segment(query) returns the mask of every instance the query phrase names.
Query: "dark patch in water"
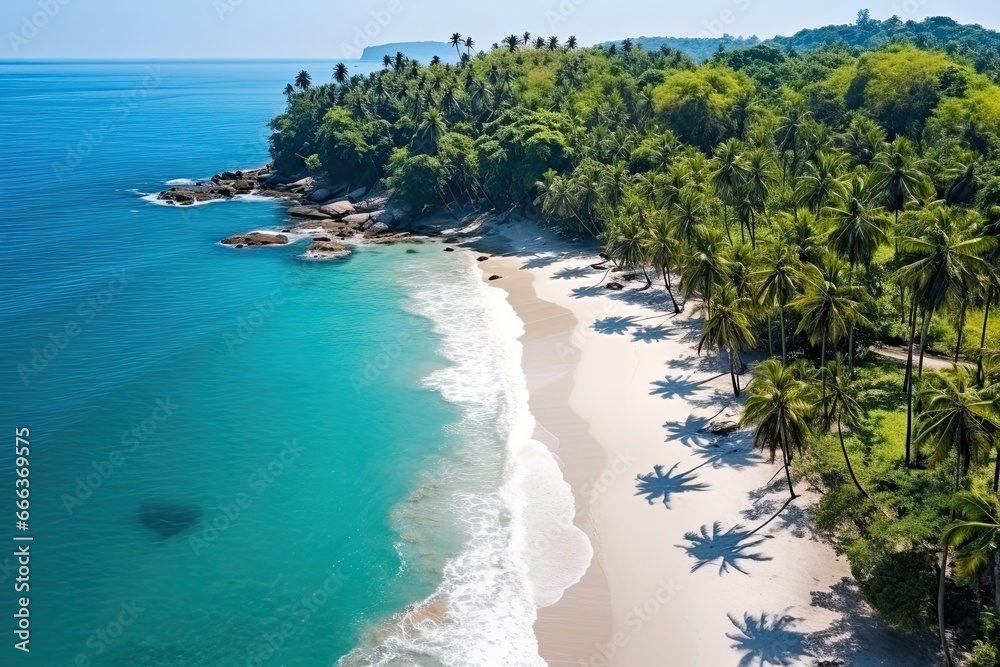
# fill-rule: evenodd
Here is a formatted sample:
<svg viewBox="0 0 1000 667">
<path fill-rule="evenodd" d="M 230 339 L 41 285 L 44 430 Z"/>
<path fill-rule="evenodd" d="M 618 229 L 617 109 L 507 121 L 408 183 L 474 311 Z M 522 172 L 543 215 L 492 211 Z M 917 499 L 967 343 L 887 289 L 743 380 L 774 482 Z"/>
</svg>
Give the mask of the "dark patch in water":
<svg viewBox="0 0 1000 667">
<path fill-rule="evenodd" d="M 202 515 L 202 510 L 198 507 L 192 505 L 177 503 L 155 502 L 145 502 L 139 507 L 138 514 L 139 521 L 142 525 L 164 538 L 168 538 L 183 532 L 197 523 Z"/>
</svg>

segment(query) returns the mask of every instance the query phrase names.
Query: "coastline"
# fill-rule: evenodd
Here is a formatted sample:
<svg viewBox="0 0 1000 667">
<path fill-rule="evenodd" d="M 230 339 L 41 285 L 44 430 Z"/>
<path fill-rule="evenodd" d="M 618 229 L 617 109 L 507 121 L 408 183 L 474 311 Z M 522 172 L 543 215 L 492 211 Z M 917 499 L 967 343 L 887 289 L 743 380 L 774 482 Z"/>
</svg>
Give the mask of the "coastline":
<svg viewBox="0 0 1000 667">
<path fill-rule="evenodd" d="M 753 536 L 745 536 L 770 518 L 784 505 L 788 493 L 780 469 L 752 451 L 749 432 L 719 437 L 700 432 L 712 419 L 737 419 L 742 403 L 733 399 L 723 360 L 694 352 L 701 323 L 687 312 L 677 316 L 662 309 L 666 298 L 662 285 L 638 292 L 633 281 L 621 293 L 596 287 L 605 271 L 591 269 L 597 251 L 586 252 L 527 222 L 516 227 L 499 223 L 470 246 L 499 255 L 480 263 L 483 276 L 500 275 L 489 285 L 502 289 L 525 326 L 523 363 L 533 416 L 550 437 L 576 500 L 576 525 L 586 532 L 596 552 L 588 572 L 553 605 L 539 609 L 535 629 L 541 656 L 551 667 L 660 664 L 668 651 L 671 664 L 715 666 L 768 655 L 790 665 L 840 659 L 851 665 L 934 665 L 934 642 L 900 633 L 880 622 L 862 600 L 845 559 L 814 531 L 807 510 L 816 497 L 799 481 L 799 497 Z M 661 465 L 661 494 L 648 500 L 636 492 L 637 475 L 654 476 Z"/>
<path fill-rule="evenodd" d="M 591 437 L 588 423 L 574 411 L 570 403 L 577 363 L 572 333 L 576 325 L 575 315 L 569 310 L 535 298 L 534 278 L 530 272 L 520 271 L 519 260 L 500 257 L 479 263 L 485 281 L 492 275 L 503 275 L 504 279 L 489 283 L 504 290 L 512 308 L 523 323 L 523 367 L 529 391 L 529 406 L 536 423 L 535 440 L 545 443 L 562 464 L 563 476 L 573 489 L 575 498 L 575 524 L 586 534 L 592 545 L 598 544 L 599 534 L 592 520 L 589 503 L 580 501 L 580 493 L 592 479 L 598 478 L 607 464 L 604 449 Z M 556 604 L 540 608 L 534 625 L 541 657 L 550 665 L 577 665 L 580 650 L 590 639 L 610 636 L 612 628 L 610 599 L 607 580 L 599 562 L 595 560 L 578 583 L 568 588 Z M 540 536 L 541 541 L 550 539 L 547 531 Z"/>
</svg>

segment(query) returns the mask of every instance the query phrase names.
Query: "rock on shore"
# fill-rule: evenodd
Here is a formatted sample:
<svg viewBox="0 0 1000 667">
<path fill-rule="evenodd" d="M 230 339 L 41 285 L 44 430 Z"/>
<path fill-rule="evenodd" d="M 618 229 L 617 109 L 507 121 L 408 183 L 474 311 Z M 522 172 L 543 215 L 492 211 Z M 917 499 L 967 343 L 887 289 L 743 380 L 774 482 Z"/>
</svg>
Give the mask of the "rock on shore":
<svg viewBox="0 0 1000 667">
<path fill-rule="evenodd" d="M 331 241 L 315 241 L 309 245 L 304 256 L 311 259 L 336 259 L 350 254 L 350 251 L 344 246 L 338 243 Z"/>
<path fill-rule="evenodd" d="M 252 232 L 247 234 L 235 235 L 226 238 L 221 241 L 221 244 L 239 247 L 246 247 L 276 245 L 284 245 L 289 243 L 289 238 L 282 234 L 272 234 L 260 232 Z"/>
<path fill-rule="evenodd" d="M 177 205 L 191 205 L 201 202 L 231 198 L 238 194 L 250 194 L 260 187 L 260 176 L 266 173 L 264 169 L 231 172 L 227 171 L 214 175 L 209 181 L 203 181 L 193 185 L 182 185 L 174 186 L 159 193 L 157 199 Z"/>
</svg>

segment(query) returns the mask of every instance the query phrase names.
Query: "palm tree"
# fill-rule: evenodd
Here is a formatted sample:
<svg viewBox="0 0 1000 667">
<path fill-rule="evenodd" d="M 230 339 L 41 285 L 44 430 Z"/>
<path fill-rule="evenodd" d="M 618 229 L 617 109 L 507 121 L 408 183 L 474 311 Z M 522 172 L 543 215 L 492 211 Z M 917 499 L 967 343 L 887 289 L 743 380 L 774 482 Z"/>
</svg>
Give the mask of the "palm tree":
<svg viewBox="0 0 1000 667">
<path fill-rule="evenodd" d="M 756 292 L 755 274 L 756 270 L 756 260 L 754 251 L 750 245 L 742 242 L 733 244 L 728 250 L 727 257 L 728 266 L 727 271 L 727 276 L 730 284 L 732 284 L 739 297 L 755 302 Z"/>
<path fill-rule="evenodd" d="M 970 582 L 980 569 L 996 556 L 1000 531 L 1000 501 L 986 490 L 981 483 L 974 482 L 971 491 L 961 491 L 953 496 L 951 504 L 954 514 L 960 517 L 948 526 L 942 536 L 942 547 L 956 549 L 955 570 L 957 579 L 962 582 Z M 995 600 L 994 606 L 1000 609 L 1000 582 L 994 582 Z M 994 566 L 1000 565 L 997 561 Z"/>
<path fill-rule="evenodd" d="M 815 159 L 807 162 L 806 173 L 798 181 L 795 188 L 795 197 L 800 204 L 811 208 L 818 213 L 831 197 L 841 191 L 843 186 L 839 179 L 847 161 L 844 153 L 837 151 L 821 151 L 817 153 Z"/>
<path fill-rule="evenodd" d="M 786 307 L 795 295 L 803 278 L 797 259 L 793 251 L 785 245 L 780 245 L 765 253 L 762 262 L 763 267 L 757 274 L 759 281 L 758 302 L 770 310 L 778 307 L 780 320 L 781 334 L 782 363 L 787 363 L 787 345 L 785 319 Z"/>
<path fill-rule="evenodd" d="M 704 309 L 707 314 L 697 349 L 699 354 L 705 346 L 718 350 L 726 350 L 734 396 L 740 396 L 741 390 L 739 382 L 739 375 L 743 367 L 741 351 L 752 347 L 757 343 L 752 331 L 753 323 L 748 313 L 751 302 L 746 299 L 740 299 L 732 285 L 725 284 L 718 287 L 711 297 L 711 303 L 699 305 L 698 310 Z"/>
<path fill-rule="evenodd" d="M 438 144 L 441 138 L 447 132 L 447 125 L 441 113 L 436 109 L 429 109 L 423 113 L 421 124 L 417 128 L 414 134 L 414 144 L 420 147 L 425 152 L 432 155 L 437 153 Z"/>
<path fill-rule="evenodd" d="M 736 204 L 738 197 L 744 186 L 747 176 L 746 168 L 741 158 L 741 154 L 744 149 L 743 144 L 737 139 L 730 139 L 716 148 L 713 160 L 714 170 L 710 180 L 723 206 L 724 222 L 727 234 L 732 242 L 731 236 L 729 232 L 728 211 L 730 207 Z M 741 236 L 744 230 L 741 226 Z"/>
<path fill-rule="evenodd" d="M 606 252 L 619 267 L 626 269 L 641 268 L 647 280 L 646 288 L 650 287 L 651 281 L 646 273 L 645 264 L 646 255 L 644 245 L 644 226 L 640 216 L 624 215 L 613 219 L 606 230 Z"/>
<path fill-rule="evenodd" d="M 809 342 L 813 345 L 819 344 L 821 348 L 820 368 L 826 366 L 826 355 L 828 343 L 835 343 L 847 335 L 850 329 L 862 318 L 860 312 L 860 288 L 851 284 L 849 269 L 845 261 L 830 253 L 818 268 L 814 267 L 811 272 L 816 275 L 808 281 L 809 285 L 806 292 L 792 302 L 792 306 L 801 313 L 801 321 L 796 333 L 808 332 Z"/>
<path fill-rule="evenodd" d="M 802 102 L 795 102 L 790 105 L 785 115 L 780 121 L 780 126 L 777 131 L 778 150 L 783 167 L 783 173 L 790 175 L 795 175 L 798 169 L 799 153 L 802 125 L 811 115 Z M 786 157 L 787 152 L 792 152 L 792 160 L 788 164 Z"/>
<path fill-rule="evenodd" d="M 387 54 L 383 56 L 383 69 L 388 70 L 392 65 L 393 61 L 392 57 Z"/>
<path fill-rule="evenodd" d="M 708 212 L 705 196 L 692 185 L 685 185 L 678 191 L 676 199 L 671 208 L 671 214 L 674 220 L 678 238 L 688 244 L 693 245 L 704 229 Z"/>
<path fill-rule="evenodd" d="M 874 159 L 872 167 L 877 176 L 877 187 L 881 194 L 885 208 L 895 214 L 895 221 L 898 226 L 899 214 L 909 202 L 922 200 L 932 192 L 932 186 L 923 170 L 924 161 L 916 159 L 914 148 L 907 138 L 900 136 L 895 139 L 885 151 L 879 153 Z"/>
<path fill-rule="evenodd" d="M 861 175 L 856 175 L 851 181 L 849 186 L 840 190 L 834 194 L 834 203 L 824 211 L 831 222 L 829 241 L 833 250 L 846 257 L 852 266 L 863 265 L 869 267 L 876 251 L 887 238 L 886 222 L 881 208 L 874 204 L 868 180 Z"/>
<path fill-rule="evenodd" d="M 780 213 L 776 216 L 781 233 L 781 241 L 794 248 L 800 263 L 811 263 L 818 264 L 821 260 L 825 251 L 825 244 L 818 231 L 819 218 L 813 212 L 806 208 L 800 208 L 792 214 Z"/>
<path fill-rule="evenodd" d="M 769 359 L 760 363 L 754 371 L 752 380 L 748 388 L 748 396 L 743 414 L 740 421 L 741 425 L 755 425 L 756 429 L 753 438 L 754 446 L 762 451 L 768 450 L 772 464 L 779 450 L 782 455 L 791 499 L 797 498 L 790 473 L 790 467 L 794 454 L 803 450 L 810 436 L 810 423 L 815 413 L 816 398 L 808 377 L 809 373 L 802 360 L 787 366 L 776 359 Z"/>
<path fill-rule="evenodd" d="M 695 238 L 682 267 L 682 292 L 685 299 L 691 298 L 696 292 L 700 292 L 703 301 L 706 305 L 706 315 L 711 316 L 713 286 L 724 274 L 729 264 L 722 250 L 724 242 L 723 235 L 717 230 L 708 228 L 702 230 Z"/>
<path fill-rule="evenodd" d="M 474 39 L 468 36 L 465 40 L 466 54 L 471 56 L 471 51 L 475 44 Z"/>
<path fill-rule="evenodd" d="M 659 269 L 663 277 L 665 288 L 671 300 L 675 314 L 681 313 L 681 309 L 677 303 L 671 287 L 671 268 L 677 264 L 680 244 L 674 235 L 674 228 L 669 218 L 660 211 L 652 216 L 649 226 L 645 231 L 644 250 L 647 258 L 654 268 Z"/>
<path fill-rule="evenodd" d="M 462 36 L 459 32 L 454 32 L 451 37 L 450 42 L 453 48 L 455 48 L 460 60 L 462 55 L 459 47 L 462 43 Z"/>
<path fill-rule="evenodd" d="M 577 47 L 578 41 L 575 36 L 572 35 L 567 38 L 566 46 L 567 50 L 575 50 Z"/>
<path fill-rule="evenodd" d="M 567 220 L 571 218 L 575 219 L 584 230 L 596 237 L 600 234 L 579 215 L 580 205 L 580 191 L 572 181 L 558 174 L 553 170 L 549 169 L 543 174 L 543 178 L 535 184 L 540 193 L 533 202 L 539 207 L 544 215 L 551 218 Z"/>
<path fill-rule="evenodd" d="M 896 271 L 896 279 L 911 289 L 913 301 L 911 309 L 910 344 L 905 380 L 908 396 L 906 449 L 908 462 L 912 431 L 912 408 L 913 388 L 912 349 L 914 342 L 917 303 L 923 307 L 919 350 L 918 377 L 921 373 L 930 318 L 950 295 L 954 295 L 986 274 L 986 267 L 982 255 L 996 244 L 995 238 L 981 236 L 981 228 L 973 214 L 955 210 L 939 202 L 917 216 L 905 235 L 898 238 L 901 250 L 915 255 L 918 259 Z"/>
<path fill-rule="evenodd" d="M 962 475 L 968 471 L 971 459 L 988 452 L 992 448 L 993 436 L 1000 427 L 1000 418 L 993 396 L 977 388 L 969 371 L 960 365 L 951 369 L 930 373 L 920 386 L 920 402 L 923 407 L 920 414 L 916 439 L 918 444 L 925 443 L 934 447 L 934 458 L 941 462 L 954 453 L 956 458 L 955 479 L 955 491 L 959 492 Z M 938 607 L 939 633 L 947 664 L 952 665 L 945 629 L 945 579 L 947 575 L 948 545 L 947 541 L 943 549 L 939 576 Z"/>
<path fill-rule="evenodd" d="M 749 218 L 750 222 L 749 233 L 754 247 L 756 242 L 756 217 L 765 215 L 767 201 L 774 175 L 775 165 L 770 153 L 767 149 L 760 147 L 755 147 L 746 152 L 743 157 L 745 164 L 743 186 L 741 190 L 741 198 L 746 202 L 750 214 Z"/>
<path fill-rule="evenodd" d="M 851 155 L 854 163 L 868 166 L 881 150 L 885 142 L 886 135 L 884 129 L 873 121 L 863 116 L 859 116 L 851 124 L 850 128 L 838 138 L 842 147 Z"/>
<path fill-rule="evenodd" d="M 311 84 L 311 78 L 309 74 L 306 70 L 301 70 L 297 75 L 295 79 L 295 86 L 303 91 L 308 89 Z"/>
<path fill-rule="evenodd" d="M 558 49 L 560 45 L 560 39 L 556 36 L 550 36 L 548 43 L 548 48 L 550 51 L 554 51 Z"/>
<path fill-rule="evenodd" d="M 855 426 L 859 420 L 862 410 L 860 405 L 855 398 L 858 392 L 858 388 L 851 378 L 843 357 L 838 353 L 836 357 L 821 367 L 822 400 L 824 419 L 824 424 L 828 429 L 831 422 L 836 422 L 839 440 L 848 472 L 857 490 L 868 500 L 873 500 L 862 486 L 856 476 L 844 439 L 843 426 L 846 422 L 849 428 Z"/>
<path fill-rule="evenodd" d="M 953 451 L 957 455 L 955 482 L 955 491 L 959 488 L 961 477 L 968 472 L 972 458 L 989 454 L 993 445 L 993 436 L 1000 428 L 1000 415 L 990 388 L 980 390 L 970 372 L 965 366 L 954 366 L 953 368 L 930 372 L 920 385 L 919 398 L 922 408 L 918 418 L 916 440 L 918 444 L 926 444 L 934 447 L 934 457 L 938 462 L 946 460 Z"/>
<path fill-rule="evenodd" d="M 283 93 L 285 96 L 287 101 L 290 102 L 292 97 L 294 94 L 295 90 L 292 84 L 286 84 L 285 89 L 284 87 Z"/>
<path fill-rule="evenodd" d="M 398 51 L 395 56 L 394 61 L 394 70 L 398 72 L 402 71 L 405 66 L 407 60 L 404 54 L 400 51 Z"/>
<path fill-rule="evenodd" d="M 344 85 L 350 77 L 348 67 L 342 62 L 336 65 L 334 69 L 334 80 L 340 85 Z"/>
<path fill-rule="evenodd" d="M 527 46 L 531 40 L 531 35 L 529 31 L 525 31 L 522 36 L 523 45 Z"/>
</svg>

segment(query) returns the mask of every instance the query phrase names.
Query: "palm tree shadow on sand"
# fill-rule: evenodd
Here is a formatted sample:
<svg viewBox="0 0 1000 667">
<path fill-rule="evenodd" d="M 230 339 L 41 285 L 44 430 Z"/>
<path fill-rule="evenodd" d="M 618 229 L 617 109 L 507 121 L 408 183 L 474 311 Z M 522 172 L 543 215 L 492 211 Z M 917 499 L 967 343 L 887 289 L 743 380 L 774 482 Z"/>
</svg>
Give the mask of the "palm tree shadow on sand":
<svg viewBox="0 0 1000 667">
<path fill-rule="evenodd" d="M 578 267 L 564 267 L 553 274 L 553 277 L 560 279 L 566 279 L 581 278 L 593 275 L 595 270 L 587 266 L 580 266 Z"/>
<path fill-rule="evenodd" d="M 635 342 L 642 342 L 651 343 L 659 341 L 667 340 L 671 333 L 662 325 L 656 326 L 644 326 L 637 329 L 633 334 L 632 340 Z"/>
<path fill-rule="evenodd" d="M 748 438 L 736 439 L 732 436 L 718 438 L 713 442 L 697 443 L 690 445 L 691 452 L 701 457 L 714 469 L 727 468 L 739 470 L 764 460 L 753 448 Z"/>
<path fill-rule="evenodd" d="M 766 523 L 774 522 L 774 530 L 787 531 L 797 538 L 805 538 L 816 541 L 820 540 L 807 509 L 791 503 L 787 497 L 783 497 L 787 492 L 787 485 L 782 476 L 783 468 L 779 468 L 768 484 L 748 494 L 752 504 L 750 508 L 740 512 L 746 521 L 757 521 L 767 517 L 771 517 Z"/>
<path fill-rule="evenodd" d="M 712 437 L 706 430 L 713 417 L 707 418 L 699 418 L 689 414 L 684 422 L 676 421 L 669 421 L 664 423 L 663 428 L 667 431 L 666 442 L 677 442 L 689 448 L 708 446 L 712 441 Z M 721 414 L 721 410 L 716 414 Z"/>
<path fill-rule="evenodd" d="M 534 257 L 526 261 L 521 268 L 524 269 L 545 268 L 561 260 L 562 257 L 555 255 L 545 255 Z"/>
<path fill-rule="evenodd" d="M 701 464 L 690 470 L 673 475 L 673 473 L 680 464 L 676 464 L 664 475 L 662 465 L 654 465 L 654 473 L 640 474 L 636 477 L 638 490 L 634 495 L 643 495 L 651 506 L 660 498 L 665 507 L 670 508 L 670 499 L 675 494 L 693 491 L 703 491 L 709 488 L 709 484 L 693 482 L 696 478 L 693 474 L 696 470 L 706 464 Z"/>
<path fill-rule="evenodd" d="M 821 632 L 811 633 L 806 641 L 806 645 L 814 656 L 835 656 L 840 660 L 849 659 L 850 664 L 865 665 L 885 664 L 884 655 L 892 655 L 895 660 L 892 664 L 920 665 L 940 664 L 939 647 L 931 636 L 909 634 L 893 629 L 878 618 L 862 598 L 856 582 L 851 577 L 844 577 L 825 591 L 813 591 L 811 606 L 835 612 L 839 616 L 838 620 Z"/>
<path fill-rule="evenodd" d="M 605 289 L 600 286 L 584 286 L 572 289 L 570 293 L 572 297 L 579 299 L 589 297 L 597 296 L 606 291 Z"/>
<path fill-rule="evenodd" d="M 781 616 L 769 616 L 765 611 L 757 617 L 745 612 L 741 620 L 732 614 L 726 614 L 738 632 L 726 633 L 727 637 L 734 641 L 732 647 L 744 654 L 737 667 L 791 666 L 802 663 L 802 658 L 811 657 L 805 643 L 806 635 L 791 629 L 797 619 L 786 614 Z"/>
<path fill-rule="evenodd" d="M 665 399 L 678 398 L 686 398 L 691 396 L 696 392 L 702 389 L 706 384 L 720 377 L 717 376 L 697 381 L 690 377 L 677 377 L 667 376 L 662 380 L 656 380 L 652 382 L 653 388 L 649 391 L 650 395 L 658 395 Z"/>
<path fill-rule="evenodd" d="M 623 335 L 632 327 L 636 325 L 636 317 L 632 316 L 611 316 L 595 321 L 591 328 L 600 333 L 610 335 Z"/>
<path fill-rule="evenodd" d="M 735 525 L 723 532 L 721 522 L 716 521 L 709 532 L 708 525 L 702 525 L 699 532 L 690 531 L 683 536 L 691 545 L 676 545 L 697 561 L 690 571 L 694 572 L 706 565 L 719 561 L 719 576 L 728 573 L 731 568 L 743 574 L 750 574 L 740 566 L 740 561 L 767 561 L 773 559 L 760 553 L 748 552 L 771 537 L 767 536 L 755 538 L 752 533 L 739 524 Z"/>
</svg>

